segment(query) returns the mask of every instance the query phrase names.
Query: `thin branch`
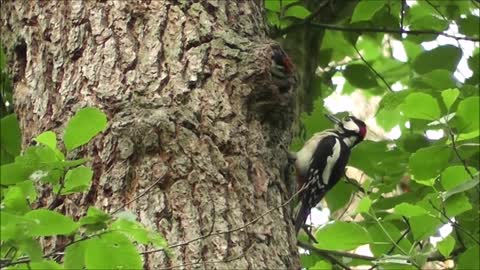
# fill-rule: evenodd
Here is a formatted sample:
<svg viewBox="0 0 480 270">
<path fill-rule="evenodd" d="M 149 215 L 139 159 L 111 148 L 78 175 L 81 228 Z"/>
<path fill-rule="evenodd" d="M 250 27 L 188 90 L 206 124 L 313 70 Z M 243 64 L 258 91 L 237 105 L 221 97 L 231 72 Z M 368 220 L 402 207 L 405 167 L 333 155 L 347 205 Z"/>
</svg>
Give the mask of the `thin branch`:
<svg viewBox="0 0 480 270">
<path fill-rule="evenodd" d="M 419 35 L 431 34 L 435 35 L 439 35 L 452 38 L 458 40 L 467 40 L 476 42 L 480 42 L 479 38 L 470 37 L 466 36 L 457 36 L 449 34 L 444 32 L 440 32 L 433 30 L 412 30 L 398 29 L 386 28 L 364 27 L 352 27 L 337 25 L 328 24 L 320 23 L 314 23 L 310 22 L 310 26 L 318 28 L 325 29 L 336 31 L 340 31 L 362 33 L 362 32 L 379 33 L 404 34 Z M 294 24 L 278 32 L 277 36 L 281 36 L 289 32 L 294 30 L 298 27 L 305 25 L 303 22 L 296 24 Z"/>
<path fill-rule="evenodd" d="M 245 256 L 245 253 L 243 253 L 238 256 L 235 256 L 235 257 L 223 260 L 213 261 L 201 261 L 193 263 L 189 263 L 185 264 L 172 266 L 164 268 L 156 268 L 162 270 L 166 270 L 178 268 L 184 268 L 188 266 L 191 266 L 201 264 L 211 264 L 226 263 L 237 260 Z"/>
<path fill-rule="evenodd" d="M 62 191 L 65 185 L 65 180 L 63 176 L 60 180 L 60 186 L 57 192 L 54 197 L 54 198 L 48 207 L 48 210 L 53 210 L 59 206 L 63 202 L 60 202 L 61 191 Z"/>
<path fill-rule="evenodd" d="M 290 197 L 287 201 L 280 205 L 270 209 L 243 225 L 230 230 L 227 230 L 207 233 L 206 235 L 202 235 L 198 237 L 182 242 L 173 244 L 168 246 L 168 248 L 174 248 L 187 245 L 193 242 L 195 242 L 212 236 L 226 234 L 245 229 L 247 227 L 257 222 L 261 219 L 269 214 L 274 211 L 284 207 L 288 204 L 305 189 L 309 186 L 305 185 Z M 164 251 L 164 248 L 160 248 L 158 249 L 148 250 L 140 253 L 144 255 Z"/>
<path fill-rule="evenodd" d="M 433 208 L 441 214 L 443 218 L 444 218 L 454 227 L 460 230 L 468 236 L 475 242 L 478 244 L 476 245 L 480 245 L 480 241 L 473 236 L 469 231 L 465 229 L 461 226 L 457 222 L 450 219 L 447 215 L 445 211 L 446 210 L 442 210 L 435 206 L 433 202 L 430 200 L 429 199 L 429 203 L 432 207 Z M 441 219 L 440 217 L 440 221 L 445 222 Z"/>
<path fill-rule="evenodd" d="M 401 4 L 400 21 L 400 30 L 403 31 L 404 31 L 404 24 L 405 10 L 407 6 L 406 0 L 401 0 Z"/>
<path fill-rule="evenodd" d="M 320 249 L 315 247 L 309 244 L 299 241 L 297 241 L 297 245 L 304 249 L 309 250 L 318 254 L 318 255 L 327 259 L 334 264 L 338 265 L 344 269 L 348 270 L 352 268 L 344 264 L 340 261 L 333 256 L 338 256 L 351 258 L 365 260 L 370 261 L 374 261 L 377 259 L 374 257 L 363 255 L 352 253 Z"/>
<path fill-rule="evenodd" d="M 391 254 L 395 249 L 395 248 L 408 234 L 411 230 L 411 227 L 409 221 L 403 215 L 402 217 L 404 221 L 407 225 L 407 228 L 398 239 L 395 243 L 395 245 L 391 245 L 393 246 L 387 251 L 386 255 L 391 255 Z M 367 270 L 372 270 L 378 267 L 378 264 L 376 264 Z"/>
<path fill-rule="evenodd" d="M 454 152 L 457 157 L 462 163 L 465 169 L 465 170 L 470 176 L 473 180 L 474 176 L 472 172 L 471 172 L 466 163 L 466 162 L 461 156 L 458 151 L 455 140 L 456 140 L 453 132 L 450 128 L 451 127 L 447 127 L 449 128 L 449 134 L 452 142 L 452 147 L 454 151 Z"/>
<path fill-rule="evenodd" d="M 356 45 L 352 44 L 354 45 L 352 45 L 355 50 L 362 61 L 363 62 L 364 62 L 375 75 L 382 80 L 382 81 L 390 91 L 390 92 L 394 92 L 388 83 L 381 74 L 378 73 L 373 67 L 363 56 L 358 49 Z"/>
<path fill-rule="evenodd" d="M 121 206 L 110 213 L 112 215 L 123 209 L 128 205 L 134 202 L 145 195 L 153 189 L 158 183 L 164 179 L 165 175 L 158 179 L 151 185 L 140 194 L 134 198 L 129 201 L 125 203 Z"/>
</svg>

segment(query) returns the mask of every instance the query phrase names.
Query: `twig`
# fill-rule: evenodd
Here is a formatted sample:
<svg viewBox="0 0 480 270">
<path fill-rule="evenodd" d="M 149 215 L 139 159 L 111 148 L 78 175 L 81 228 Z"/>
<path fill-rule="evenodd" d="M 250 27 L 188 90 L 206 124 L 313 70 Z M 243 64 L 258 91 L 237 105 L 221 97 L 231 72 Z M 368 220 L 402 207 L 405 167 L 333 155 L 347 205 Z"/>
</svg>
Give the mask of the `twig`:
<svg viewBox="0 0 480 270">
<path fill-rule="evenodd" d="M 61 192 L 63 189 L 65 185 L 65 179 L 62 177 L 60 180 L 60 186 L 57 192 L 54 197 L 54 198 L 48 207 L 48 210 L 53 210 L 61 204 L 60 199 Z"/>
<path fill-rule="evenodd" d="M 306 249 L 322 253 L 328 253 L 335 256 L 338 256 L 350 258 L 363 260 L 370 261 L 374 261 L 378 259 L 372 256 L 358 254 L 354 253 L 338 251 L 334 250 L 329 250 L 317 248 L 307 243 L 299 241 L 297 241 L 297 245 L 305 249 Z"/>
<path fill-rule="evenodd" d="M 368 195 L 370 193 L 366 191 L 365 190 L 362 186 L 361 186 L 359 182 L 347 176 L 346 171 L 345 169 L 344 176 L 347 181 L 346 182 L 354 186 L 360 191 L 363 193 Z"/>
<path fill-rule="evenodd" d="M 401 4 L 400 19 L 400 30 L 403 31 L 404 31 L 404 21 L 405 13 L 405 9 L 407 5 L 406 2 L 406 0 L 401 0 Z"/>
<path fill-rule="evenodd" d="M 480 41 L 480 39 L 472 37 L 464 36 L 457 36 L 449 34 L 444 32 L 440 32 L 432 30 L 412 30 L 398 29 L 386 28 L 364 27 L 352 27 L 337 25 L 328 24 L 320 23 L 314 23 L 310 22 L 310 25 L 317 28 L 326 29 L 336 31 L 354 32 L 361 33 L 363 32 L 378 33 L 407 34 L 416 35 L 432 34 L 436 35 L 440 35 L 456 39 L 457 40 L 467 40 L 476 42 Z M 291 25 L 278 32 L 276 36 L 281 36 L 305 24 L 302 21 L 301 23 Z"/>
<path fill-rule="evenodd" d="M 140 194 L 134 198 L 129 201 L 125 203 L 121 206 L 110 213 L 112 215 L 123 209 L 128 205 L 142 197 L 152 190 L 158 183 L 164 179 L 165 175 L 164 175 L 157 180 Z"/>
<path fill-rule="evenodd" d="M 390 91 L 390 92 L 394 92 L 388 83 L 381 74 L 378 73 L 373 67 L 363 56 L 360 52 L 355 44 L 352 45 L 355 50 L 362 61 L 363 62 L 367 65 L 372 72 L 374 72 L 375 75 L 382 80 L 382 81 Z"/>
<path fill-rule="evenodd" d="M 395 243 L 395 245 L 391 245 L 393 246 L 387 251 L 386 255 L 391 255 L 391 254 L 395 249 L 396 245 L 400 245 L 399 244 L 407 235 L 411 230 L 411 227 L 409 223 L 408 219 L 406 219 L 403 215 L 402 217 L 404 221 L 407 225 L 407 228 L 398 239 Z M 367 270 L 372 270 L 378 267 L 378 264 L 375 264 L 370 268 Z"/>
<path fill-rule="evenodd" d="M 334 257 L 335 256 L 347 257 L 350 258 L 371 261 L 375 261 L 376 259 L 375 257 L 357 254 L 353 253 L 336 251 L 330 250 L 326 250 L 317 248 L 309 244 L 299 241 L 297 241 L 297 245 L 307 250 L 310 250 L 327 259 L 333 263 L 338 265 L 344 269 L 351 269 L 350 267 L 344 264 Z"/>
<path fill-rule="evenodd" d="M 243 253 L 238 256 L 235 256 L 235 257 L 223 260 L 213 261 L 201 261 L 193 263 L 189 263 L 185 264 L 172 266 L 164 268 L 156 268 L 162 270 L 166 270 L 178 268 L 183 268 L 187 266 L 191 266 L 201 264 L 212 264 L 225 263 L 237 260 L 245 256 L 245 253 Z"/>
<path fill-rule="evenodd" d="M 445 212 L 445 210 L 440 210 L 442 209 L 437 208 L 431 200 L 429 200 L 430 205 L 437 211 L 454 227 L 460 230 L 472 239 L 473 241 L 477 243 L 477 245 L 480 245 L 480 241 L 474 237 L 471 233 L 458 224 L 457 222 L 450 219 Z M 445 222 L 440 218 L 439 218 L 442 223 Z"/>
<path fill-rule="evenodd" d="M 295 197 L 306 189 L 308 185 L 305 185 L 290 197 L 287 201 L 280 205 L 275 207 L 268 210 L 262 214 L 243 225 L 230 230 L 219 231 L 202 235 L 198 237 L 188 240 L 184 242 L 176 243 L 168 246 L 168 248 L 174 248 L 187 245 L 194 242 L 213 236 L 218 235 L 229 233 L 241 230 L 257 222 L 264 217 L 274 211 L 284 207 L 292 201 Z M 162 251 L 165 249 L 163 247 L 158 249 L 148 250 L 140 253 L 144 255 Z"/>
<path fill-rule="evenodd" d="M 474 176 L 473 174 L 468 167 L 465 160 L 463 159 L 459 153 L 456 145 L 455 138 L 453 131 L 448 126 L 449 132 L 449 133 L 452 143 L 452 147 L 454 151 L 454 152 L 457 157 L 462 163 L 465 169 L 465 170 L 473 180 Z"/>
</svg>

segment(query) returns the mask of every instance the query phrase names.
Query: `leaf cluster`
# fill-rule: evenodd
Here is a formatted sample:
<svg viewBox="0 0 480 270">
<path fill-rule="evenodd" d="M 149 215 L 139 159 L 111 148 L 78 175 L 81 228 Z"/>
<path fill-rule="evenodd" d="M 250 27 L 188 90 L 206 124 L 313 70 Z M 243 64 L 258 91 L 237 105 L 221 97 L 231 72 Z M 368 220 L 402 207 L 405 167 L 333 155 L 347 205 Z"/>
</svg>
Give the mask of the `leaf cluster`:
<svg viewBox="0 0 480 270">
<path fill-rule="evenodd" d="M 43 132 L 34 139 L 36 145 L 28 147 L 21 153 L 21 137 L 19 125 L 15 114 L 8 115 L 1 119 L 2 131 L 0 135 L 2 156 L 0 172 L 1 198 L 0 210 L 1 226 L 0 230 L 1 240 L 0 252 L 1 266 L 9 269 L 141 269 L 143 265 L 142 258 L 136 246 L 140 244 L 166 248 L 167 244 L 162 236 L 146 228 L 136 221 L 136 216 L 127 212 L 122 212 L 112 215 L 94 207 L 89 207 L 86 215 L 76 221 L 71 217 L 55 210 L 60 197 L 71 196 L 88 191 L 92 185 L 93 172 L 91 167 L 87 166 L 88 158 L 70 160 L 65 158 L 72 151 L 88 143 L 98 134 L 107 128 L 107 117 L 98 108 L 88 107 L 80 110 L 67 122 L 63 137 L 64 147 L 59 148 L 56 133 L 52 131 Z M 65 245 L 55 248 L 51 253 L 44 253 L 41 243 L 41 238 L 54 237 L 66 237 L 67 241 Z M 40 188 L 52 187 L 54 197 L 50 205 L 44 205 L 38 201 Z"/>
<path fill-rule="evenodd" d="M 409 5 L 404 1 L 362 0 L 350 5 L 335 5 L 334 1 L 319 1 L 315 4 L 310 1 L 265 1 L 268 20 L 273 29 L 281 35 L 280 42 L 287 44 L 296 43 L 301 55 L 318 55 L 316 80 L 322 82 L 318 87 L 318 99 L 313 102 L 313 110 L 302 114 L 303 132 L 295 139 L 291 148 L 296 151 L 314 133 L 330 127 L 323 115 L 328 112 L 324 105 L 324 99 L 336 91 L 344 95 L 350 95 L 355 91 L 370 99 L 380 99 L 375 116 L 376 124 L 386 131 L 396 130 L 400 134 L 398 138 L 362 142 L 353 150 L 349 165 L 360 170 L 365 178 L 361 185 L 364 194 L 355 187 L 342 181 L 325 197 L 332 215 L 358 220 L 354 222 L 335 221 L 318 229 L 315 233 L 319 243 L 314 246 L 324 251 L 349 251 L 366 244 L 374 256 L 369 260 L 352 259 L 346 254 L 333 253 L 344 265 L 319 254 L 302 255 L 302 265 L 308 269 L 329 269 L 336 267 L 367 265 L 384 269 L 414 269 L 424 266 L 427 261 L 453 259 L 458 269 L 479 269 L 479 231 L 479 117 L 479 26 L 478 8 L 473 1 L 418 1 Z M 298 40 L 298 30 L 318 34 L 319 48 L 312 48 Z M 445 36 L 447 29 L 458 27 L 457 37 L 428 50 L 424 45 Z M 453 228 L 453 232 L 436 244 L 432 239 L 446 223 Z M 361 197 L 357 209 L 341 215 L 355 196 Z M 461 65 L 468 66 L 472 73 L 459 75 L 458 66 L 462 59 L 467 59 Z M 330 7 L 335 16 L 330 25 L 323 16 Z M 393 55 L 399 48 L 405 53 L 403 59 Z M 440 138 L 433 139 L 426 135 L 431 132 L 438 132 Z M 465 46 L 474 46 L 473 53 L 469 56 Z M 340 106 L 340 111 L 349 111 L 345 106 Z"/>
</svg>

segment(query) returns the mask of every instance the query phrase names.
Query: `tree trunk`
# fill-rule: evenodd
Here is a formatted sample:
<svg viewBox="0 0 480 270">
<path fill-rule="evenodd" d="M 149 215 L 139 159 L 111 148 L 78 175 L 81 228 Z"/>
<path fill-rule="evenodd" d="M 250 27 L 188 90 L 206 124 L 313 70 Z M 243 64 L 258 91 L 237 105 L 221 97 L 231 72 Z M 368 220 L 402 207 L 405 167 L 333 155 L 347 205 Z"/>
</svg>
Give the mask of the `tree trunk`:
<svg viewBox="0 0 480 270">
<path fill-rule="evenodd" d="M 267 38 L 261 1 L 72 1 L 25 1 L 2 2 L 1 31 L 14 82 L 14 108 L 20 119 L 24 145 L 29 144 L 33 137 L 46 130 L 55 130 L 60 137 L 66 121 L 79 109 L 86 106 L 96 106 L 108 115 L 110 128 L 90 144 L 71 154 L 70 158 L 88 156 L 92 158 L 94 178 L 90 191 L 82 196 L 66 196 L 59 210 L 79 219 L 92 204 L 109 212 L 132 200 L 125 209 L 134 212 L 142 223 L 161 232 L 173 248 L 170 256 L 163 252 L 145 254 L 145 269 L 153 269 L 184 265 L 188 268 L 251 269 L 298 269 L 299 262 L 289 207 L 280 208 L 253 223 L 248 223 L 263 213 L 282 204 L 290 197 L 283 175 L 287 161 L 284 149 L 290 144 L 294 93 L 290 90 L 284 94 L 272 85 L 270 74 L 272 42 Z M 50 190 L 44 189 L 39 205 L 48 205 L 52 198 Z M 202 239 L 185 243 L 204 235 Z M 151 185 L 155 186 L 140 197 Z"/>
</svg>

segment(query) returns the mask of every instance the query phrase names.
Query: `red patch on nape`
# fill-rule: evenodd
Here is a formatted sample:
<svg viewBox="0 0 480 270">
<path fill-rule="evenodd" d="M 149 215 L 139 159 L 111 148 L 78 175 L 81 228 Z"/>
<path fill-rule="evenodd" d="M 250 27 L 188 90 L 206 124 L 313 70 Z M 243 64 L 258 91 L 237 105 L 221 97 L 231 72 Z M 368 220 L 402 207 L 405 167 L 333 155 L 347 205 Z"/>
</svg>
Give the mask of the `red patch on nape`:
<svg viewBox="0 0 480 270">
<path fill-rule="evenodd" d="M 365 138 L 367 131 L 367 130 L 366 126 L 362 126 L 361 125 L 360 130 L 359 132 L 362 139 Z"/>
</svg>

